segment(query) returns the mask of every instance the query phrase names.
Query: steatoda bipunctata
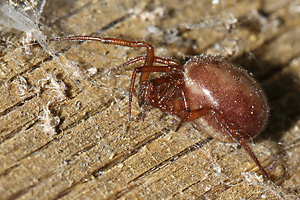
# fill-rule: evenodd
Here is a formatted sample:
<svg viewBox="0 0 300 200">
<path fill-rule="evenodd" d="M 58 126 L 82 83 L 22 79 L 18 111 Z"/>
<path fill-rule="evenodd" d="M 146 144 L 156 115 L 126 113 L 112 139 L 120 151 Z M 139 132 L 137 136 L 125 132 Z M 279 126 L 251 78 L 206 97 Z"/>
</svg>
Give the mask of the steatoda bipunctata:
<svg viewBox="0 0 300 200">
<path fill-rule="evenodd" d="M 157 108 L 164 112 L 168 112 L 179 117 L 181 121 L 176 130 L 178 130 L 183 122 L 191 121 L 211 135 L 224 141 L 236 141 L 245 148 L 260 169 L 263 175 L 269 180 L 269 177 L 257 158 L 247 144 L 245 139 L 250 139 L 256 136 L 262 132 L 266 125 L 268 117 L 268 105 L 263 91 L 254 79 L 246 71 L 219 57 L 211 55 L 202 55 L 191 58 L 183 67 L 177 62 L 173 60 L 154 56 L 154 49 L 152 45 L 143 41 L 130 41 L 112 38 L 107 38 L 87 36 L 75 36 L 71 37 L 59 37 L 51 39 L 51 41 L 72 40 L 87 40 L 98 41 L 102 43 L 139 48 L 143 47 L 147 48 L 147 54 L 144 56 L 139 56 L 129 60 L 121 65 L 112 69 L 117 70 L 128 65 L 144 60 L 144 65 L 141 67 L 136 67 L 132 75 L 129 97 L 129 121 L 131 118 L 131 110 L 133 91 L 137 73 L 140 73 L 140 89 L 138 95 L 138 100 L 140 107 L 144 107 L 143 116 L 144 118 L 148 105 Z M 150 72 L 169 72 L 161 77 L 149 80 Z"/>
</svg>

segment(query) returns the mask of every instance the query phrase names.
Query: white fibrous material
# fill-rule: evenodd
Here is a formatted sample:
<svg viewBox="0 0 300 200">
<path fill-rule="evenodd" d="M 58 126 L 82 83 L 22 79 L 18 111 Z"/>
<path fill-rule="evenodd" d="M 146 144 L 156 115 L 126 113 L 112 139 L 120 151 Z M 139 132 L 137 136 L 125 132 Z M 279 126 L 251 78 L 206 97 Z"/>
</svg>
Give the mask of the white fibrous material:
<svg viewBox="0 0 300 200">
<path fill-rule="evenodd" d="M 36 6 L 39 6 L 38 10 L 31 4 L 24 2 L 25 6 L 20 6 L 19 4 L 11 2 L 9 4 L 5 2 L 0 4 L 0 23 L 8 28 L 13 28 L 25 32 L 27 37 L 24 42 L 29 42 L 33 40 L 37 41 L 43 48 L 47 52 L 53 56 L 54 55 L 49 47 L 46 42 L 46 36 L 40 31 L 39 26 L 39 22 L 46 0 L 42 0 L 39 5 L 36 0 Z"/>
<path fill-rule="evenodd" d="M 54 115 L 49 109 L 49 106 L 50 102 L 47 102 L 49 103 L 45 106 L 43 106 L 43 114 L 39 116 L 39 118 L 41 122 L 40 126 L 43 128 L 44 133 L 51 137 L 57 134 L 56 129 L 60 122 L 60 118 L 59 117 Z"/>
<path fill-rule="evenodd" d="M 0 22 L 4 25 L 9 28 L 13 28 L 18 30 L 26 32 L 26 33 L 31 31 L 38 32 L 39 28 L 38 27 L 39 19 L 43 9 L 45 2 L 45 0 L 44 0 L 39 11 L 29 12 L 34 9 L 25 8 L 21 9 L 14 5 L 5 3 L 0 4 L 0 11 L 1 9 L 0 18 Z M 39 35 L 41 34 L 36 34 Z"/>
</svg>

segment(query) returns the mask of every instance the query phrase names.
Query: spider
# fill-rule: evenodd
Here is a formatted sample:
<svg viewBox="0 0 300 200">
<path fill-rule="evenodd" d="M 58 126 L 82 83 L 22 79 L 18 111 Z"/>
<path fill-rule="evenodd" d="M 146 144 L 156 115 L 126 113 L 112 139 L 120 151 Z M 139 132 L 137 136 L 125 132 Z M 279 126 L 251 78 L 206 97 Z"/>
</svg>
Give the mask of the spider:
<svg viewBox="0 0 300 200">
<path fill-rule="evenodd" d="M 139 106 L 144 108 L 142 116 L 145 117 L 148 106 L 159 108 L 162 112 L 167 112 L 180 118 L 180 122 L 176 130 L 177 131 L 184 122 L 193 121 L 198 127 L 214 137 L 226 142 L 230 142 L 235 141 L 244 147 L 257 165 L 266 179 L 270 178 L 262 166 L 259 161 L 246 142 L 247 139 L 251 139 L 260 134 L 266 126 L 269 107 L 264 93 L 253 77 L 248 74 L 245 70 L 222 58 L 214 55 L 204 55 L 194 56 L 182 66 L 174 60 L 158 57 L 154 55 L 154 47 L 149 43 L 142 41 L 131 41 L 119 39 L 88 36 L 73 36 L 71 37 L 59 37 L 51 39 L 51 41 L 74 40 L 90 40 L 108 44 L 138 48 L 143 47 L 147 49 L 146 55 L 139 56 L 131 59 L 121 65 L 114 68 L 110 71 L 114 71 L 129 65 L 140 61 L 144 61 L 144 66 L 134 68 L 132 75 L 129 97 L 129 121 L 131 118 L 131 113 L 133 92 L 137 74 L 140 73 L 140 87 L 138 95 Z M 161 72 L 165 73 L 161 77 L 149 80 L 151 72 Z"/>
</svg>

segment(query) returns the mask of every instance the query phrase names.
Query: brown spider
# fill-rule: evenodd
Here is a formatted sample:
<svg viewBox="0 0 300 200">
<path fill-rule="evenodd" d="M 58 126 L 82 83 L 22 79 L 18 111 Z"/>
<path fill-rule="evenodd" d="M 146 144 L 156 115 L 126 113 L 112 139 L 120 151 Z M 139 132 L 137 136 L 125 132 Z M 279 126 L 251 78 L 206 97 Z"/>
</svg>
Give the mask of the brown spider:
<svg viewBox="0 0 300 200">
<path fill-rule="evenodd" d="M 219 57 L 210 55 L 202 55 L 191 58 L 183 67 L 177 62 L 173 60 L 154 56 L 154 49 L 152 45 L 143 41 L 130 41 L 112 38 L 107 38 L 87 36 L 75 36 L 71 37 L 61 37 L 50 39 L 55 41 L 68 40 L 92 40 L 107 44 L 132 47 L 143 47 L 147 48 L 147 54 L 144 56 L 139 56 L 129 60 L 121 65 L 112 69 L 114 71 L 131 64 L 144 60 L 144 66 L 134 68 L 132 76 L 129 97 L 129 121 L 131 118 L 131 108 L 133 91 L 137 73 L 141 73 L 140 80 L 140 88 L 138 98 L 139 105 L 144 107 L 143 116 L 144 118 L 148 105 L 159 109 L 164 112 L 168 112 L 179 117 L 181 121 L 176 130 L 178 130 L 183 122 L 192 121 L 203 130 L 215 137 L 224 141 L 230 141 L 234 140 L 245 148 L 260 169 L 265 178 L 269 179 L 269 177 L 257 158 L 247 144 L 245 139 L 251 139 L 261 133 L 266 125 L 268 117 L 268 105 L 263 91 L 254 79 L 246 71 Z M 150 72 L 168 72 L 164 76 L 149 80 Z"/>
</svg>

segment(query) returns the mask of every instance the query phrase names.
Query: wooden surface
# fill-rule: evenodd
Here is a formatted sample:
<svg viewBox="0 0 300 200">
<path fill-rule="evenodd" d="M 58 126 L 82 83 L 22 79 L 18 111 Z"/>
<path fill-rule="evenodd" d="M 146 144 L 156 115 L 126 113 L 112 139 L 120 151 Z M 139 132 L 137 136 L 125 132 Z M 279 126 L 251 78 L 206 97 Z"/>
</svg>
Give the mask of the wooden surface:
<svg viewBox="0 0 300 200">
<path fill-rule="evenodd" d="M 37 34 L 38 26 L 24 31 L 22 24 L 1 26 L 0 93 L 0 199 L 295 199 L 300 198 L 300 120 L 300 3 L 296 0 L 213 1 L 171 0 L 113 0 L 109 1 L 93 0 L 48 0 L 39 19 L 34 21 L 32 9 L 38 11 L 40 4 L 13 8 L 21 14 L 18 18 L 30 18 L 33 24 L 39 21 L 41 33 Z M 176 132 L 177 119 L 156 109 L 149 111 L 145 120 L 140 120 L 142 110 L 138 106 L 135 92 L 133 107 L 134 121 L 128 124 L 128 92 L 132 70 L 132 66 L 109 75 L 108 70 L 130 58 L 145 53 L 144 49 L 134 49 L 101 44 L 94 42 L 51 42 L 44 45 L 27 45 L 43 33 L 48 37 L 74 35 L 100 35 L 132 40 L 146 40 L 155 46 L 156 55 L 173 58 L 183 62 L 193 55 L 204 53 L 217 53 L 238 64 L 242 65 L 254 75 L 264 88 L 270 103 L 270 118 L 267 130 L 249 144 L 271 176 L 274 183 L 263 181 L 259 170 L 244 149 L 235 144 L 222 143 L 199 130 L 191 123 L 186 123 Z M 2 23 L 6 16 L 0 15 Z"/>
</svg>

